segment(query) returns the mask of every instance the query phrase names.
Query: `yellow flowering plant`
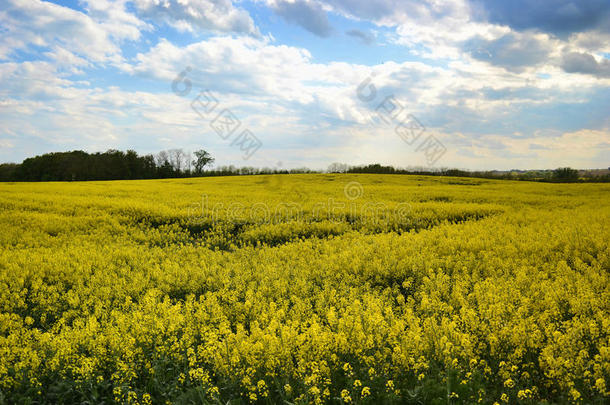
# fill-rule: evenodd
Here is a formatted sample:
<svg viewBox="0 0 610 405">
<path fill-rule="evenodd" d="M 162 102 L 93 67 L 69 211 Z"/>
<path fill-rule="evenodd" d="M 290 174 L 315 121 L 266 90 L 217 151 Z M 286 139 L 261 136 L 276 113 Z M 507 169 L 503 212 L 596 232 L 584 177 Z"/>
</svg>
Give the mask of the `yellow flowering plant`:
<svg viewBox="0 0 610 405">
<path fill-rule="evenodd" d="M 315 175 L 288 175 L 271 190 L 269 176 L 76 183 L 2 183 L 0 191 L 0 403 L 211 403 L 368 403 L 485 403 L 608 403 L 610 397 L 610 186 L 605 184 L 550 184 L 439 177 L 386 175 Z M 359 182 L 363 192 L 355 197 L 344 193 L 345 184 Z"/>
</svg>

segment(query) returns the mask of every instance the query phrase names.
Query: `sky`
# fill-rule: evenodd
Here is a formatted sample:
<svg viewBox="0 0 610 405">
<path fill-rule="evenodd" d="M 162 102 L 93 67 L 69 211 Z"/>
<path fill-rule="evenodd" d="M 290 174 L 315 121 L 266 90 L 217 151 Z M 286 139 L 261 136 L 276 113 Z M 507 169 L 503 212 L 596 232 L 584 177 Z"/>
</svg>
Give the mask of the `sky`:
<svg viewBox="0 0 610 405">
<path fill-rule="evenodd" d="M 82 150 L 90 152 L 133 149 L 142 155 L 179 147 L 187 151 L 206 149 L 216 158 L 216 165 L 325 169 L 333 161 L 352 165 L 378 163 L 401 167 L 454 168 L 477 170 L 541 169 L 568 166 L 579 168 L 606 168 L 610 166 L 610 0 L 243 0 L 70 0 L 64 1 L 0 0 L 0 162 L 19 162 L 28 157 L 55 151 Z"/>
</svg>

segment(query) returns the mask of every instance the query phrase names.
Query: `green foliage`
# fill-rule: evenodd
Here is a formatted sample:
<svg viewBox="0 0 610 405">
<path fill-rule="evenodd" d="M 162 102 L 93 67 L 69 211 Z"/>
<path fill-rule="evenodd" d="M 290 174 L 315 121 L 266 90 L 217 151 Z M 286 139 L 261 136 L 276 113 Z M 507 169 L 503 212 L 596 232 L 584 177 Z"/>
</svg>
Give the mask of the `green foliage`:
<svg viewBox="0 0 610 405">
<path fill-rule="evenodd" d="M 131 150 L 124 152 L 116 150 L 108 150 L 107 152 L 90 154 L 82 151 L 51 153 L 26 159 L 20 164 L 6 164 L 0 165 L 0 181 L 75 181 L 98 180 L 119 180 L 187 177 L 191 175 L 188 165 L 188 156 L 180 149 L 175 149 L 168 151 L 163 151 L 157 157 L 157 163 L 152 155 L 139 156 L 135 151 Z M 202 158 L 207 164 L 215 160 L 208 154 Z"/>
<path fill-rule="evenodd" d="M 210 153 L 202 149 L 194 152 L 196 159 L 194 162 L 195 170 L 195 174 L 202 174 L 203 170 L 206 166 L 211 164 L 214 162 L 214 158 L 211 157 Z"/>
<path fill-rule="evenodd" d="M 578 170 L 573 169 L 569 167 L 562 168 L 554 169 L 552 178 L 554 181 L 563 182 L 573 182 L 578 181 L 579 177 Z"/>
</svg>

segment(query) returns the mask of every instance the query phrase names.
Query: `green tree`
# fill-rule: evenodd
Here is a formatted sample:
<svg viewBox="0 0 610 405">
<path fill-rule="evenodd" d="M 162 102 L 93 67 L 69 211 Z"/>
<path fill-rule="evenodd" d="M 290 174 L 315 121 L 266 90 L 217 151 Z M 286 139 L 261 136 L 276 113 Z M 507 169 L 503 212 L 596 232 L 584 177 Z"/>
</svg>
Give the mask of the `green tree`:
<svg viewBox="0 0 610 405">
<path fill-rule="evenodd" d="M 560 182 L 574 182 L 579 180 L 579 174 L 578 170 L 567 167 L 562 168 L 558 168 L 553 171 L 552 180 Z"/>
<path fill-rule="evenodd" d="M 194 152 L 196 158 L 194 162 L 195 174 L 201 175 L 205 166 L 209 165 L 213 163 L 215 159 L 206 151 L 202 149 Z"/>
</svg>

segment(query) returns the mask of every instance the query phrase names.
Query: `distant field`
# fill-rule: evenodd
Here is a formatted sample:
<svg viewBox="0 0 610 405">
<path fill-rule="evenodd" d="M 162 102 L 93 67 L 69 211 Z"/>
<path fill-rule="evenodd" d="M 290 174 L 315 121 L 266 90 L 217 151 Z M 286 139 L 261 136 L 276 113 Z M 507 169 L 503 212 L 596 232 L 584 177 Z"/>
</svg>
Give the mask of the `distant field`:
<svg viewBox="0 0 610 405">
<path fill-rule="evenodd" d="M 414 404 L 505 403 L 610 403 L 610 184 L 548 184 L 457 178 L 390 175 L 328 175 L 316 174 L 78 183 L 0 183 L 0 403 L 262 403 L 410 403 Z"/>
</svg>

